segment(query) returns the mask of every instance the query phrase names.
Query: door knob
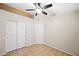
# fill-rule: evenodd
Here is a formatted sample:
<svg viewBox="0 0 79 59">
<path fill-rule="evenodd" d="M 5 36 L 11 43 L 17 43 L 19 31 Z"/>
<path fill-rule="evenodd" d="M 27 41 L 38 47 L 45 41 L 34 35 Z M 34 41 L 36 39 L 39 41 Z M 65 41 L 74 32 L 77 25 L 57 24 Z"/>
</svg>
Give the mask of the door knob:
<svg viewBox="0 0 79 59">
<path fill-rule="evenodd" d="M 9 38 L 7 37 L 6 37 L 7 39 Z"/>
</svg>

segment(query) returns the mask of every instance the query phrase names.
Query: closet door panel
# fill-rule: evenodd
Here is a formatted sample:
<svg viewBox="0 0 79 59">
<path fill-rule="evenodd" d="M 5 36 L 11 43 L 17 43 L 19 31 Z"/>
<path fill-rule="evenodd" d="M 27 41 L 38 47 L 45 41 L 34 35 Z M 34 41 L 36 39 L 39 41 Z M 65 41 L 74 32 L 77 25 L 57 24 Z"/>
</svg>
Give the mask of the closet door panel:
<svg viewBox="0 0 79 59">
<path fill-rule="evenodd" d="M 44 44 L 44 25 L 42 24 L 36 24 L 35 30 L 36 36 L 36 43 L 39 44 Z"/>
<path fill-rule="evenodd" d="M 23 23 L 17 23 L 17 49 L 24 47 L 25 47 L 26 40 L 25 39 L 25 24 Z"/>
<path fill-rule="evenodd" d="M 6 52 L 8 52 L 16 49 L 16 22 L 7 21 L 6 24 L 6 39 L 5 40 Z"/>
</svg>

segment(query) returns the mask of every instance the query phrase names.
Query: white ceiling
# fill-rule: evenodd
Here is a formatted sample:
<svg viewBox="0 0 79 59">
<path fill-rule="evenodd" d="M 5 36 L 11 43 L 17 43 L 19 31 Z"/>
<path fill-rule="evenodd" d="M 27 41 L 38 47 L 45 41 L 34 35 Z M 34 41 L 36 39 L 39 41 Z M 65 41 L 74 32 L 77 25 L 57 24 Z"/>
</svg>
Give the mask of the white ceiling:
<svg viewBox="0 0 79 59">
<path fill-rule="evenodd" d="M 79 10 L 79 3 L 51 3 L 54 5 L 52 7 L 45 10 L 45 12 L 46 10 L 48 14 L 58 13 L 59 14 L 65 13 L 77 10 Z M 35 9 L 35 7 L 33 3 L 5 3 L 5 4 L 16 8 L 24 11 L 29 13 L 34 14 L 34 12 L 32 11 L 30 12 L 24 10 L 29 9 L 31 8 L 32 10 L 32 8 Z M 46 5 L 48 3 L 41 3 L 42 6 Z"/>
</svg>

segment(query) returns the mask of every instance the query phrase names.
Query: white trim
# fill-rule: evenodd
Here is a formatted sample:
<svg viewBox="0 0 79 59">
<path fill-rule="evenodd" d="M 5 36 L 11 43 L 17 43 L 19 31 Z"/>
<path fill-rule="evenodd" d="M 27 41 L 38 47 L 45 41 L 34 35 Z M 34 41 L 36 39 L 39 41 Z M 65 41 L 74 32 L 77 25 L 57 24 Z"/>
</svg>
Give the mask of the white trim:
<svg viewBox="0 0 79 59">
<path fill-rule="evenodd" d="M 36 43 L 32 43 L 30 44 L 26 44 L 26 48 L 27 47 L 34 45 Z"/>
<path fill-rule="evenodd" d="M 48 44 L 44 44 L 52 48 L 53 48 L 54 48 L 60 51 L 64 52 L 73 56 L 78 56 L 76 55 L 63 50 L 58 48 L 54 46 L 52 47 L 52 46 Z"/>
</svg>

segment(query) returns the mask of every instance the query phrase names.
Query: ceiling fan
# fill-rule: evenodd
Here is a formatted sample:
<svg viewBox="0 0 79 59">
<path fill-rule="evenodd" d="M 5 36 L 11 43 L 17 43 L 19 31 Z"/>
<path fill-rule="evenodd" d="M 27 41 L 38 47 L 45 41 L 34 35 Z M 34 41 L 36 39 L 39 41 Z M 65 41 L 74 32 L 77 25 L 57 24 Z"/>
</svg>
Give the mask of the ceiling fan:
<svg viewBox="0 0 79 59">
<path fill-rule="evenodd" d="M 35 11 L 36 12 L 35 15 L 36 17 L 39 13 L 43 13 L 44 15 L 48 15 L 46 14 L 48 13 L 43 10 L 51 7 L 52 7 L 52 4 L 49 4 L 42 7 L 41 4 L 42 3 L 34 3 L 34 4 L 36 8 L 34 9 L 26 9 L 26 11 Z"/>
</svg>

